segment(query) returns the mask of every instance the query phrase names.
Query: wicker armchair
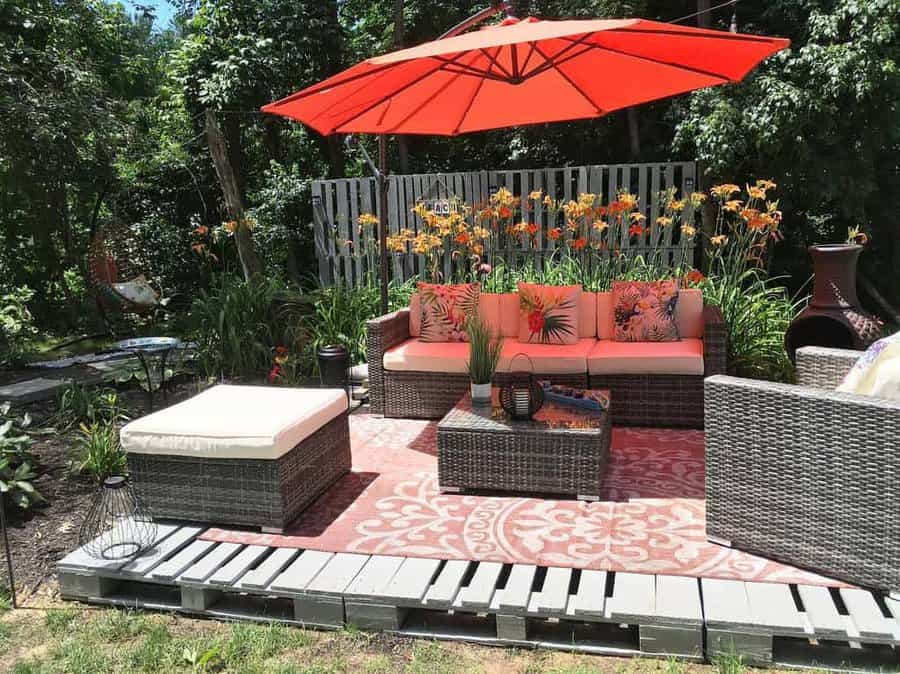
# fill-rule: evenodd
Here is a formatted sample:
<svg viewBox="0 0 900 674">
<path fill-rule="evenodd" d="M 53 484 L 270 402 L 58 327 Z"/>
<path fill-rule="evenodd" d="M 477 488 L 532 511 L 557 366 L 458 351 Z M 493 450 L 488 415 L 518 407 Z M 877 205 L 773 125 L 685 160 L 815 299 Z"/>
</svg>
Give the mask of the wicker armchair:
<svg viewBox="0 0 900 674">
<path fill-rule="evenodd" d="M 797 351 L 798 386 L 718 376 L 705 380 L 707 533 L 714 540 L 863 586 L 890 591 L 900 590 L 900 415 L 900 403 L 833 391 L 861 352 L 807 347 Z"/>
</svg>

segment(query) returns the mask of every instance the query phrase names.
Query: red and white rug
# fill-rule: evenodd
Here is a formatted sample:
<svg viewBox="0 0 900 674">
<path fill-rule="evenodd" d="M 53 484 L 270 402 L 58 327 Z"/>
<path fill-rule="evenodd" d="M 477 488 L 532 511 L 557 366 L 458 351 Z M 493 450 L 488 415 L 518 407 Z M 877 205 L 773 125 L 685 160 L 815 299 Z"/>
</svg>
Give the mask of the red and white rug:
<svg viewBox="0 0 900 674">
<path fill-rule="evenodd" d="M 703 432 L 686 430 L 615 429 L 603 500 L 594 503 L 513 495 L 442 495 L 437 488 L 436 422 L 392 420 L 357 414 L 350 417 L 354 469 L 305 512 L 284 536 L 213 528 L 201 537 L 208 540 L 330 551 L 557 566 L 702 577 L 828 585 L 840 583 L 775 562 L 706 542 Z"/>
</svg>

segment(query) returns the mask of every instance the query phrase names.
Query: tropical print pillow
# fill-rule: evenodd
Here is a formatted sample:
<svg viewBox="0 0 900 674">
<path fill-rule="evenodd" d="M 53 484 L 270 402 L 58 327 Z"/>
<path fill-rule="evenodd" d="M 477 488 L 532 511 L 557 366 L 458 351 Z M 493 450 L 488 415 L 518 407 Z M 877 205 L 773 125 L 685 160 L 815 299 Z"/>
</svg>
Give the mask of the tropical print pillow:
<svg viewBox="0 0 900 674">
<path fill-rule="evenodd" d="M 481 287 L 476 283 L 457 285 L 430 284 L 419 282 L 418 288 L 421 317 L 420 340 L 426 342 L 467 342 L 466 323 L 469 318 L 477 313 Z"/>
<path fill-rule="evenodd" d="M 579 338 L 579 329 L 578 310 L 582 291 L 581 286 L 567 286 L 557 287 L 523 283 L 518 283 L 518 289 L 520 313 L 519 328 L 519 342 L 526 343 L 557 344 L 576 344 Z"/>
<path fill-rule="evenodd" d="M 612 287 L 614 308 L 615 330 L 615 340 L 622 342 L 653 342 L 678 341 L 680 337 L 675 319 L 675 310 L 679 293 L 679 287 L 676 279 L 651 282 L 614 282 Z"/>
</svg>

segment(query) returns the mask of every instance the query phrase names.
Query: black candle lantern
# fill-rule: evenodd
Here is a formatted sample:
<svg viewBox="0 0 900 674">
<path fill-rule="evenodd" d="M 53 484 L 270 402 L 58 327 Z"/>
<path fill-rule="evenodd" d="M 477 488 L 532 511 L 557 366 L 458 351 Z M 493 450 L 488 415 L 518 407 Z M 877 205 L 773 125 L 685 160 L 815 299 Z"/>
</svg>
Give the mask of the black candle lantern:
<svg viewBox="0 0 900 674">
<path fill-rule="evenodd" d="M 79 532 L 79 543 L 88 554 L 95 557 L 108 560 L 128 559 L 139 554 L 152 545 L 156 538 L 157 526 L 148 510 L 144 507 L 126 478 L 119 476 L 113 476 L 105 480 Z"/>
<path fill-rule="evenodd" d="M 516 359 L 521 357 L 532 361 L 525 353 L 519 353 L 510 362 L 510 368 L 505 385 L 500 388 L 500 403 L 504 410 L 513 420 L 529 420 L 542 407 L 544 400 L 543 389 L 533 374 L 533 362 L 530 370 L 511 370 Z"/>
</svg>

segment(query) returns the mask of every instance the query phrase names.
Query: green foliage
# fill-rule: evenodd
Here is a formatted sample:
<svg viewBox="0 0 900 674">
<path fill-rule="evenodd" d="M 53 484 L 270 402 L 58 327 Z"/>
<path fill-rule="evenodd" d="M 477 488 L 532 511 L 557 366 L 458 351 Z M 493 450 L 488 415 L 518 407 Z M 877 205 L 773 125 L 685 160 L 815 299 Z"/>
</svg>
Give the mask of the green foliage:
<svg viewBox="0 0 900 674">
<path fill-rule="evenodd" d="M 43 502 L 45 498 L 35 489 L 33 482 L 39 477 L 36 470 L 37 459 L 31 452 L 33 441 L 26 431 L 31 424 L 31 418 L 27 414 L 20 418 L 9 417 L 10 405 L 6 403 L 0 406 L 0 471 L 0 498 L 7 498 L 15 505 L 24 510 Z"/>
<path fill-rule="evenodd" d="M 295 337 L 298 343 L 304 344 L 311 361 L 319 347 L 336 344 L 344 345 L 350 350 L 352 363 L 366 362 L 366 322 L 380 314 L 380 289 L 374 285 L 367 285 L 350 288 L 338 285 L 319 289 L 311 293 L 312 310 L 294 323 L 299 329 Z M 401 285 L 391 285 L 389 295 L 389 305 L 392 310 L 408 306 L 409 298 L 415 287 L 415 281 L 411 280 Z"/>
<path fill-rule="evenodd" d="M 490 383 L 496 371 L 502 349 L 502 339 L 497 335 L 493 334 L 487 325 L 475 314 L 466 324 L 466 329 L 469 339 L 470 354 L 467 367 L 471 381 L 476 384 L 485 384 Z"/>
<path fill-rule="evenodd" d="M 205 672 L 213 670 L 217 668 L 221 665 L 220 647 L 217 645 L 213 645 L 203 650 L 197 648 L 185 647 L 182 653 L 182 660 L 189 665 L 194 672 Z"/>
<path fill-rule="evenodd" d="M 86 385 L 73 382 L 58 393 L 57 400 L 57 422 L 67 427 L 73 426 L 77 424 L 109 424 L 126 421 L 129 417 L 127 409 L 122 403 L 116 390 L 111 388 Z"/>
<path fill-rule="evenodd" d="M 126 455 L 120 444 L 119 431 L 116 425 L 111 423 L 94 423 L 90 425 L 81 424 L 78 438 L 73 449 L 70 469 L 77 474 L 87 475 L 98 482 L 103 482 L 107 477 L 127 474 L 127 460 Z"/>
<path fill-rule="evenodd" d="M 34 292 L 27 287 L 23 286 L 16 288 L 12 288 L 0 297 L 0 364 L 16 363 L 20 360 L 26 351 L 29 340 L 37 335 L 37 329 L 34 324 L 34 319 L 26 304 L 33 299 Z"/>
<path fill-rule="evenodd" d="M 785 288 L 755 270 L 748 270 L 736 276 L 711 276 L 701 283 L 705 303 L 721 308 L 728 331 L 728 355 L 729 371 L 740 376 L 789 382 L 793 376 L 793 368 L 784 348 L 785 331 L 798 310 L 797 304 L 791 301 Z"/>
<path fill-rule="evenodd" d="M 273 328 L 275 321 L 274 301 L 283 288 L 276 280 L 258 278 L 248 282 L 236 276 L 221 274 L 214 277 L 211 287 L 201 292 L 191 308 L 192 335 L 198 346 L 198 364 L 201 374 L 218 377 L 247 377 L 262 376 L 269 369 L 276 332 Z"/>
<path fill-rule="evenodd" d="M 895 270 L 899 261 L 895 219 L 900 202 L 896 172 L 900 138 L 900 117 L 895 106 L 900 94 L 900 5 L 894 0 L 832 0 L 788 0 L 766 4 L 762 11 L 746 15 L 747 30 L 784 35 L 793 39 L 792 48 L 771 58 L 741 84 L 696 92 L 680 102 L 675 132 L 675 147 L 703 161 L 712 177 L 729 179 L 746 174 L 773 177 L 784 189 L 785 231 L 789 241 L 780 264 L 794 273 L 808 262 L 802 251 L 806 244 L 840 240 L 847 227 L 859 224 L 873 236 L 870 279 L 892 284 L 888 289 L 896 298 L 900 285 Z"/>
</svg>

